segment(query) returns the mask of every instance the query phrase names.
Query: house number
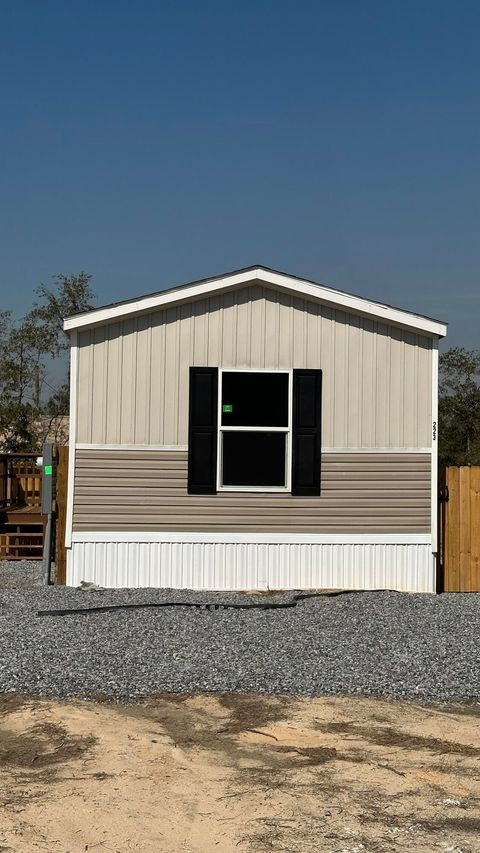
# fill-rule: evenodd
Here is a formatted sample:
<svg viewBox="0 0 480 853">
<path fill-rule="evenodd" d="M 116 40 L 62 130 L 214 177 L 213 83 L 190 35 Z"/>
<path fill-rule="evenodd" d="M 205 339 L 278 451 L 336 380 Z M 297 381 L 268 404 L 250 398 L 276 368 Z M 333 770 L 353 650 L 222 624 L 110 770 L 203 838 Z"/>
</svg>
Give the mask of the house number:
<svg viewBox="0 0 480 853">
<path fill-rule="evenodd" d="M 435 420 L 433 423 L 433 439 L 435 442 L 437 435 L 437 424 Z"/>
</svg>

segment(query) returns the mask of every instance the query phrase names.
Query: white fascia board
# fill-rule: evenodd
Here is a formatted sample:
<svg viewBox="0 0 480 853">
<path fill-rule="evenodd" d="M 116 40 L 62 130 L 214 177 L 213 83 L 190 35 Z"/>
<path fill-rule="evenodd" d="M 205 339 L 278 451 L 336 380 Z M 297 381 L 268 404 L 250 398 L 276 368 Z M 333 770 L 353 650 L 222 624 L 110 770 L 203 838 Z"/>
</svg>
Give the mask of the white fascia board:
<svg viewBox="0 0 480 853">
<path fill-rule="evenodd" d="M 230 275 L 214 280 L 209 280 L 187 287 L 171 290 L 145 297 L 141 297 L 137 300 L 92 311 L 77 317 L 67 318 L 64 322 L 64 331 L 91 325 L 96 325 L 130 315 L 147 312 L 182 302 L 187 302 L 192 299 L 208 295 L 222 289 L 231 288 L 244 284 L 257 278 L 257 270 L 252 270 L 248 273 Z"/>
<path fill-rule="evenodd" d="M 443 337 L 448 333 L 446 324 L 355 296 L 340 292 L 322 285 L 318 285 L 283 274 L 261 268 L 257 268 L 218 278 L 144 297 L 125 303 L 95 310 L 76 317 L 67 318 L 64 322 L 65 331 L 102 324 L 127 316 L 147 312 L 209 295 L 222 290 L 234 288 L 255 280 L 305 296 L 313 300 L 331 304 L 343 309 L 359 313 L 429 334 Z"/>
<path fill-rule="evenodd" d="M 340 292 L 322 285 L 317 285 L 304 281 L 298 281 L 287 276 L 265 270 L 258 270 L 259 278 L 274 286 L 295 290 L 313 299 L 330 303 L 341 308 L 385 320 L 386 322 L 409 327 L 442 337 L 447 335 L 447 325 L 431 319 L 421 317 L 406 311 L 377 303 L 364 298 Z"/>
</svg>

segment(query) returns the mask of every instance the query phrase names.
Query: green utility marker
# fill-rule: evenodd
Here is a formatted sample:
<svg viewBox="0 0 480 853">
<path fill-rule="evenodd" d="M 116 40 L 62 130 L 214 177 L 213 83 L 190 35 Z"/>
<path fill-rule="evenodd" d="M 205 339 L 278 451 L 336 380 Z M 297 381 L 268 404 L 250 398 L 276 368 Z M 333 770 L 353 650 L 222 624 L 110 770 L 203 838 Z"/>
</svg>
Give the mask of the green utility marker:
<svg viewBox="0 0 480 853">
<path fill-rule="evenodd" d="M 47 475 L 52 475 L 53 467 L 52 465 L 45 465 L 44 468 L 44 474 Z"/>
<path fill-rule="evenodd" d="M 222 407 L 222 411 L 225 413 L 232 413 L 233 411 L 233 405 L 231 404 L 224 404 Z"/>
</svg>

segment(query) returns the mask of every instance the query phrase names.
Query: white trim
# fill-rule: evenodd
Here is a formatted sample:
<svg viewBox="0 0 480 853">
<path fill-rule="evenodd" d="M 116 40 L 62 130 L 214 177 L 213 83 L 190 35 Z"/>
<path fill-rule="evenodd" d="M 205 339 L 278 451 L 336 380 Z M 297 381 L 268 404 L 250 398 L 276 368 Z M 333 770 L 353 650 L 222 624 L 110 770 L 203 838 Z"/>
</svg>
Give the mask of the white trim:
<svg viewBox="0 0 480 853">
<path fill-rule="evenodd" d="M 103 450 L 154 451 L 177 452 L 188 452 L 188 445 L 131 444 L 101 443 L 95 443 L 77 442 L 75 446 L 77 450 Z M 321 454 L 344 454 L 348 453 L 357 454 L 398 454 L 402 453 L 409 454 L 432 454 L 432 446 L 429 447 L 337 447 L 322 447 Z M 263 428 L 268 431 L 275 431 L 277 428 Z M 279 431 L 284 431 L 285 428 L 278 428 Z M 244 429 L 237 426 L 237 430 Z"/>
<path fill-rule="evenodd" d="M 287 486 L 240 486 L 228 485 L 226 486 L 217 486 L 217 493 L 229 493 L 233 492 L 250 493 L 259 493 L 263 494 L 272 493 L 291 494 L 291 488 Z M 286 454 L 288 454 L 288 448 L 286 448 Z M 288 444 L 288 436 L 287 438 L 287 446 Z"/>
<path fill-rule="evenodd" d="M 408 545 L 412 544 L 431 545 L 431 534 L 322 534 L 250 533 L 164 532 L 136 531 L 95 531 L 72 533 L 72 543 L 127 543 L 131 542 L 158 543 L 162 542 L 179 543 L 214 543 L 237 544 L 361 544 L 386 544 Z"/>
<path fill-rule="evenodd" d="M 207 295 L 223 290 L 243 285 L 253 280 L 258 280 L 268 285 L 302 294 L 312 299 L 333 304 L 341 308 L 382 319 L 388 322 L 443 337 L 447 334 L 447 327 L 444 323 L 415 315 L 416 314 L 371 301 L 367 299 L 340 292 L 328 287 L 292 277 L 285 274 L 258 267 L 193 284 L 138 298 L 125 303 L 97 309 L 84 314 L 68 318 L 64 322 L 64 330 L 67 331 L 112 321 L 124 316 L 146 312 Z"/>
<path fill-rule="evenodd" d="M 228 426 L 220 425 L 218 429 L 221 432 L 271 432 L 289 433 L 289 427 L 260 426 Z M 227 372 L 233 372 L 228 370 Z"/>
<path fill-rule="evenodd" d="M 76 449 L 76 430 L 77 408 L 78 361 L 77 332 L 73 331 L 71 336 L 70 357 L 70 396 L 69 419 L 69 443 L 68 466 L 68 478 L 66 512 L 65 541 L 65 546 L 69 548 L 72 540 L 74 489 L 75 455 Z"/>
<path fill-rule="evenodd" d="M 75 446 L 77 450 L 103 450 L 154 451 L 177 452 L 188 452 L 188 445 L 130 444 L 100 443 L 95 443 L 77 442 Z M 322 447 L 321 454 L 344 454 L 348 453 L 357 454 L 398 454 L 402 453 L 409 454 L 431 454 L 433 450 L 432 446 L 428 447 L 357 447 Z M 268 431 L 275 431 L 276 428 L 264 428 Z M 285 428 L 278 428 L 280 432 Z M 237 427 L 236 430 L 241 430 L 241 427 Z"/>
<path fill-rule="evenodd" d="M 149 445 L 143 444 L 111 444 L 76 442 L 76 450 L 121 450 L 133 451 L 137 450 L 142 451 L 164 451 L 168 452 L 183 451 L 188 451 L 188 445 L 159 445 L 153 444 Z"/>
<path fill-rule="evenodd" d="M 434 339 L 432 349 L 432 407 L 431 430 L 432 439 L 431 480 L 431 521 L 432 543 L 432 550 L 435 554 L 438 549 L 438 440 L 438 339 Z"/>
<path fill-rule="evenodd" d="M 395 454 L 432 454 L 432 447 L 377 447 L 360 447 L 356 448 L 352 447 L 344 448 L 346 447 L 322 447 L 321 452 L 323 454 L 344 454 L 348 453 L 357 454 L 386 454 L 390 453 Z"/>
<path fill-rule="evenodd" d="M 291 487 L 293 409 L 293 369 L 247 368 L 218 368 L 217 408 L 217 462 L 216 485 L 217 492 L 247 492 L 270 493 L 291 493 Z M 245 427 L 229 426 L 222 426 L 222 398 L 223 372 L 232 373 L 253 373 L 284 374 L 288 375 L 288 427 L 259 427 L 254 425 Z M 222 436 L 224 432 L 239 432 L 279 432 L 285 434 L 286 438 L 285 447 L 285 464 L 286 482 L 284 486 L 244 486 L 222 485 L 223 459 L 223 443 Z"/>
</svg>

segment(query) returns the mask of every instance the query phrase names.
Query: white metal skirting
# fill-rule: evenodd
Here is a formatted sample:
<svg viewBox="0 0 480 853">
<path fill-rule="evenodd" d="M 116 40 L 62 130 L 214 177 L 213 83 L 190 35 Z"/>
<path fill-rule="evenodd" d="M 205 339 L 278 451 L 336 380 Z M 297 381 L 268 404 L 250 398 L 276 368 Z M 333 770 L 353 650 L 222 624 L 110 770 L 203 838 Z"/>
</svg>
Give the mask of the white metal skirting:
<svg viewBox="0 0 480 853">
<path fill-rule="evenodd" d="M 67 585 L 78 586 L 82 581 L 93 582 L 104 587 L 162 587 L 204 590 L 291 589 L 390 589 L 415 592 L 435 592 L 435 561 L 430 542 L 423 535 L 419 541 L 388 541 L 384 542 L 252 541 L 199 541 L 170 536 L 158 541 L 142 541 L 141 535 L 126 537 L 128 541 L 112 541 L 112 534 L 103 537 L 99 534 L 85 534 L 86 541 L 79 541 L 81 534 L 77 534 L 67 554 Z"/>
</svg>

